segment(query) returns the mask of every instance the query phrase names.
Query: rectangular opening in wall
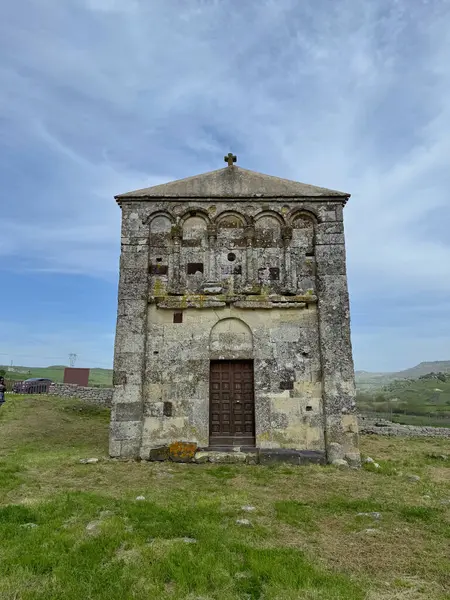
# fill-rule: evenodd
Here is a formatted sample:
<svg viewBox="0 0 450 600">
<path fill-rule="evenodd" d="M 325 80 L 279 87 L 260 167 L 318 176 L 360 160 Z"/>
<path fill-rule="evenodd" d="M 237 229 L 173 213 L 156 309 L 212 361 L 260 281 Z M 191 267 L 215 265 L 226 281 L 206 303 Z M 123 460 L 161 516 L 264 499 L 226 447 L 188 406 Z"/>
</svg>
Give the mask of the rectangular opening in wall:
<svg viewBox="0 0 450 600">
<path fill-rule="evenodd" d="M 161 264 L 157 263 L 159 264 L 151 264 L 149 270 L 151 275 L 167 275 L 168 273 L 168 266 L 166 265 Z"/>
<path fill-rule="evenodd" d="M 292 390 L 294 387 L 294 382 L 290 380 L 280 381 L 280 390 Z"/>
<path fill-rule="evenodd" d="M 187 266 L 187 274 L 189 275 L 193 275 L 197 273 L 198 272 L 202 274 L 203 274 L 204 270 L 204 268 L 203 263 L 188 263 Z"/>
<path fill-rule="evenodd" d="M 273 268 L 269 268 L 269 279 L 273 281 L 275 280 L 279 280 L 280 269 L 277 267 L 271 267 Z"/>
<path fill-rule="evenodd" d="M 176 311 L 178 312 L 174 312 L 173 317 L 173 323 L 182 323 L 183 321 L 183 313 L 180 311 Z"/>
<path fill-rule="evenodd" d="M 166 400 L 163 404 L 163 415 L 169 417 L 171 417 L 173 413 L 172 410 L 172 403 L 167 401 Z"/>
<path fill-rule="evenodd" d="M 308 257 L 314 257 L 314 251 L 311 250 L 311 251 L 306 252 L 305 256 Z"/>
</svg>

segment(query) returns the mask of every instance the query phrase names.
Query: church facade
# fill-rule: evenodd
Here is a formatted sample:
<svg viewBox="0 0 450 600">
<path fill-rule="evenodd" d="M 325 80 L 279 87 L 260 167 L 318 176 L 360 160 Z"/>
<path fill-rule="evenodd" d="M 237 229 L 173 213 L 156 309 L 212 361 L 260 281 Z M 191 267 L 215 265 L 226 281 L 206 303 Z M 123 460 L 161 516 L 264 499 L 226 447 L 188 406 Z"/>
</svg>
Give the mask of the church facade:
<svg viewBox="0 0 450 600">
<path fill-rule="evenodd" d="M 348 194 L 257 173 L 234 165 L 235 157 L 228 155 L 226 168 L 115 197 L 122 210 L 122 233 L 114 371 L 114 388 L 110 435 L 110 456 L 151 459 L 176 442 L 188 442 L 200 449 L 222 451 L 238 449 L 263 455 L 287 454 L 312 457 L 319 462 L 343 459 L 354 465 L 359 460 L 353 360 L 351 346 L 343 216 Z"/>
</svg>

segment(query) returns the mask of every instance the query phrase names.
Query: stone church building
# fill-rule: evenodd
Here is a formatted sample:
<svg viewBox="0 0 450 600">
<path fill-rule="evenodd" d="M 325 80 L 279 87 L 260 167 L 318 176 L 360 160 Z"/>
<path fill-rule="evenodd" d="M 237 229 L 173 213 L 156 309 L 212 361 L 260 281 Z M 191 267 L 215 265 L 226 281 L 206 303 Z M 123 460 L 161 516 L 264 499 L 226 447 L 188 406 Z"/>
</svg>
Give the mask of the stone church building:
<svg viewBox="0 0 450 600">
<path fill-rule="evenodd" d="M 228 155 L 223 169 L 115 196 L 122 211 L 122 227 L 118 313 L 115 348 L 113 405 L 110 433 L 110 456 L 150 459 L 175 442 L 189 442 L 205 450 L 227 451 L 240 449 L 261 457 L 285 456 L 296 462 L 344 459 L 355 465 L 359 459 L 343 222 L 343 210 L 349 194 L 270 176 L 235 166 L 236 156 Z"/>
</svg>

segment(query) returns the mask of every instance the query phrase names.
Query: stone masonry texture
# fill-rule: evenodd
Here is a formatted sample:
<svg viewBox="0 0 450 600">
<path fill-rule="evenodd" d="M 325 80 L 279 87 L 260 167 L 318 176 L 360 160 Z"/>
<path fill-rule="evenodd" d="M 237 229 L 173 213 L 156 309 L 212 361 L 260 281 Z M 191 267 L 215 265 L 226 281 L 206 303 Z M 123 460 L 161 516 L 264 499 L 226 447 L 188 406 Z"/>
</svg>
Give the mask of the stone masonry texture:
<svg viewBox="0 0 450 600">
<path fill-rule="evenodd" d="M 371 417 L 366 417 L 362 415 L 358 416 L 359 425 L 359 430 L 361 434 L 411 437 L 446 437 L 450 438 L 450 428 L 445 427 L 421 426 L 406 425 L 392 422 L 384 419 L 375 419 Z"/>
<path fill-rule="evenodd" d="M 108 388 L 86 387 L 75 384 L 52 383 L 47 394 L 65 398 L 77 398 L 99 406 L 110 407 L 112 406 L 113 388 Z"/>
<path fill-rule="evenodd" d="M 253 360 L 254 378 L 254 418 L 257 449 L 286 449 L 324 452 L 329 461 L 348 458 L 354 463 L 359 454 L 346 267 L 343 210 L 348 194 L 272 177 L 232 166 L 217 171 L 115 197 L 122 210 L 121 250 L 110 441 L 110 456 L 149 459 L 152 451 L 178 442 L 191 443 L 203 448 L 210 445 L 210 361 Z"/>
</svg>

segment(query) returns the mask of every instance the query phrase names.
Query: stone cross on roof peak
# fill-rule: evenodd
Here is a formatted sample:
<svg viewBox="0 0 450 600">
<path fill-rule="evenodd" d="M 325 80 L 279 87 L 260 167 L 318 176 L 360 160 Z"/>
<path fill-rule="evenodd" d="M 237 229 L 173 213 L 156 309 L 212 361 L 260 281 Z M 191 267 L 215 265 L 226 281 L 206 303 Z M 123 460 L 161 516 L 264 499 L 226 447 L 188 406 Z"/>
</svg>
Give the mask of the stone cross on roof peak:
<svg viewBox="0 0 450 600">
<path fill-rule="evenodd" d="M 237 160 L 237 159 L 236 155 L 235 155 L 230 152 L 228 155 L 224 156 L 224 161 L 227 162 L 229 167 L 233 166 L 233 162 L 234 164 Z"/>
</svg>

